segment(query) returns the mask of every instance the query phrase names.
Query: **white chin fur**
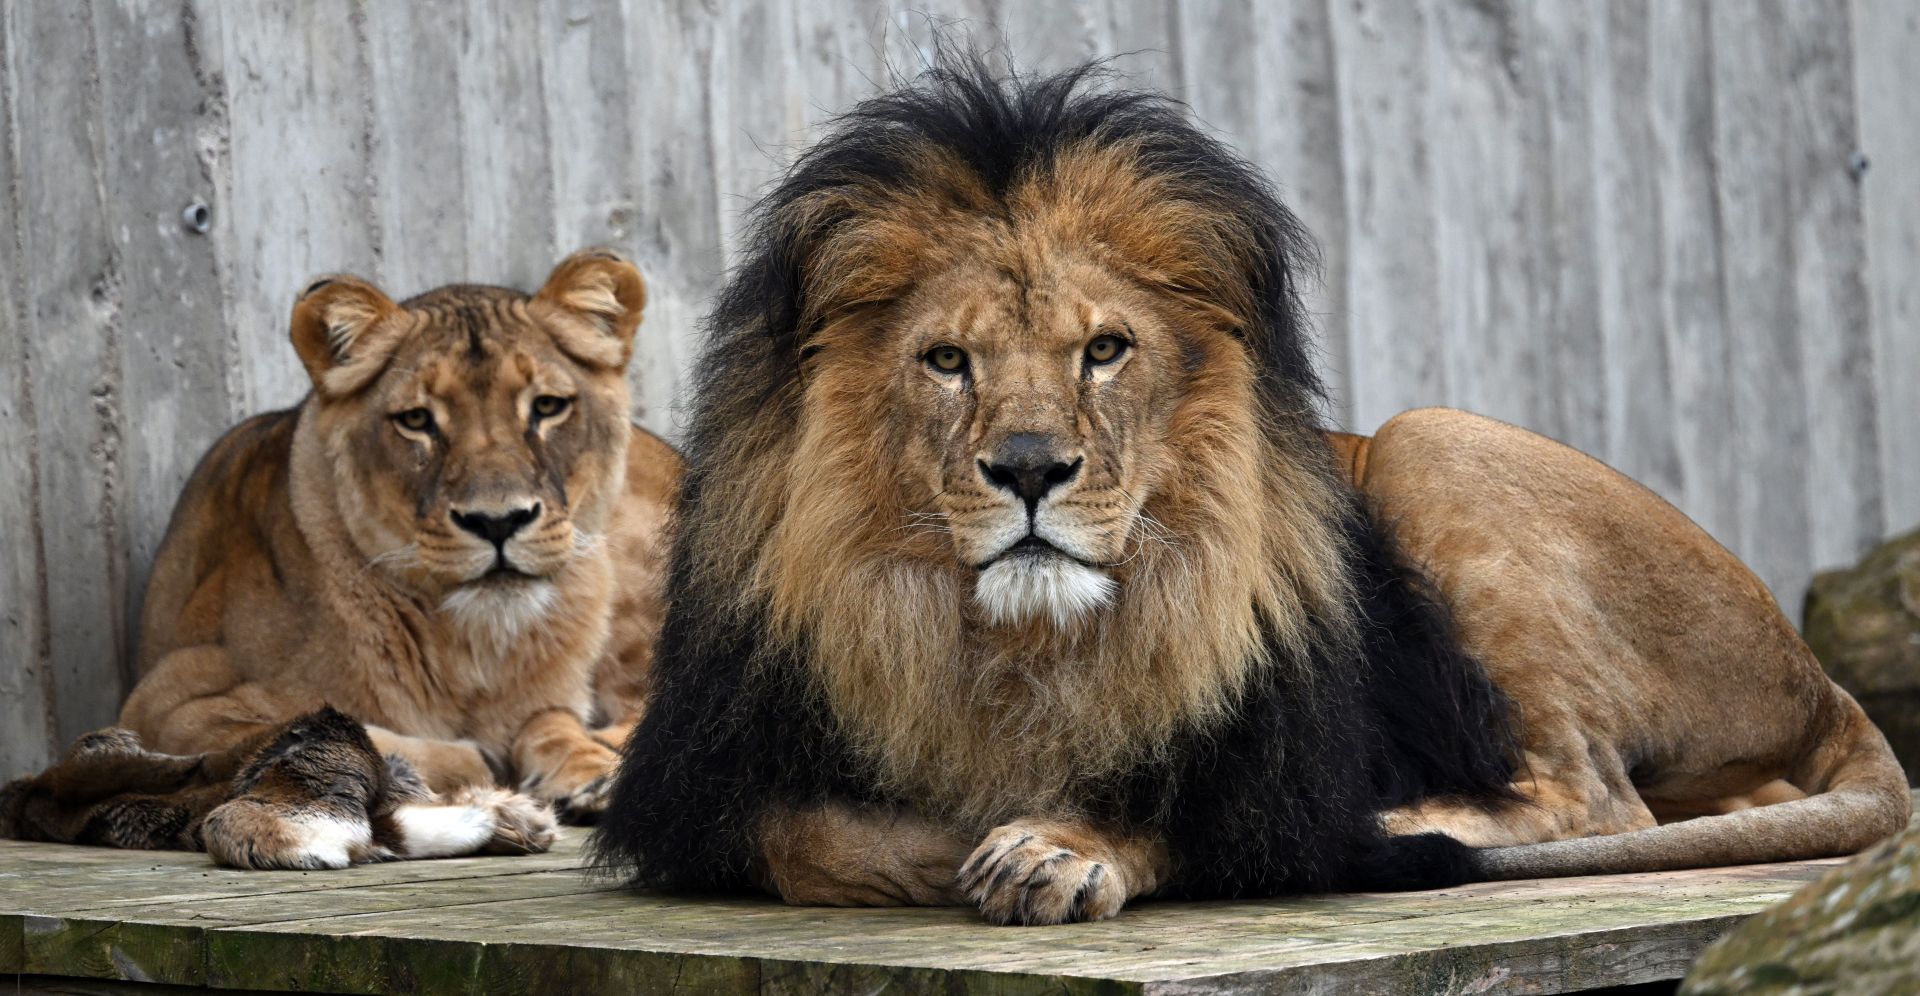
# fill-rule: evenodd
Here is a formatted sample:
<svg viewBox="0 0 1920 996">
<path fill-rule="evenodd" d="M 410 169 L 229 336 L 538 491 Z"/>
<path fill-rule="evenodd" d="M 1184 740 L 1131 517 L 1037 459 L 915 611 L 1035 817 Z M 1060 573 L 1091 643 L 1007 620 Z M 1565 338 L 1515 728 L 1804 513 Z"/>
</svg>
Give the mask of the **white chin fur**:
<svg viewBox="0 0 1920 996">
<path fill-rule="evenodd" d="M 441 607 L 458 625 L 480 641 L 499 649 L 509 646 L 545 618 L 556 602 L 557 592 L 553 583 L 543 580 L 525 580 L 505 584 L 484 582 L 457 587 L 444 597 Z"/>
<path fill-rule="evenodd" d="M 993 624 L 1019 624 L 1047 616 L 1056 627 L 1064 627 L 1084 615 L 1110 603 L 1117 584 L 1103 572 L 1065 557 L 1014 555 L 997 560 L 979 573 L 973 598 Z"/>
</svg>

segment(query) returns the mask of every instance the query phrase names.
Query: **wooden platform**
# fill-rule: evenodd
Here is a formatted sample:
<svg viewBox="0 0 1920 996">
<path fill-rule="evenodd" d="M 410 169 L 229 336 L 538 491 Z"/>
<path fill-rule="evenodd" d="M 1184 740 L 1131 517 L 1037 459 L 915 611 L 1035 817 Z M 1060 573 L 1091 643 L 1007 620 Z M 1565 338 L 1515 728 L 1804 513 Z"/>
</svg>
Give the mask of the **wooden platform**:
<svg viewBox="0 0 1920 996">
<path fill-rule="evenodd" d="M 1678 978 L 1704 946 L 1726 928 L 1820 875 L 1833 861 L 1632 876 L 1505 883 L 1418 894 L 1329 896 L 1285 901 L 1141 904 L 1108 923 L 1048 928 L 993 928 L 963 909 L 847 910 L 790 908 L 758 898 L 696 899 L 639 895 L 590 879 L 579 871 L 583 832 L 573 832 L 550 855 L 387 864 L 333 872 L 237 872 L 215 868 L 200 854 L 120 851 L 0 841 L 0 975 L 20 975 L 22 991 L 159 991 L 159 987 L 90 983 L 71 989 L 73 978 L 223 989 L 449 993 L 809 992 L 1076 993 L 1352 992 L 1554 993 Z"/>
</svg>

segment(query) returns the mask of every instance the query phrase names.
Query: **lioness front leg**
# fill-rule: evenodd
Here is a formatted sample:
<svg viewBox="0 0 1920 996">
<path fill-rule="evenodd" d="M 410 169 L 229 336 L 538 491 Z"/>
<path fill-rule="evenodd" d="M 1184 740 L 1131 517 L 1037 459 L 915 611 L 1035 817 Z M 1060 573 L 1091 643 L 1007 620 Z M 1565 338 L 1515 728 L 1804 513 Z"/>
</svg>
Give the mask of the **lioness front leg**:
<svg viewBox="0 0 1920 996">
<path fill-rule="evenodd" d="M 592 822 L 606 807 L 610 798 L 611 776 L 619 761 L 619 754 L 588 731 L 578 715 L 568 709 L 556 708 L 541 712 L 525 723 L 515 737 L 509 753 L 520 790 L 540 800 L 552 803 L 564 819 L 577 823 Z"/>
<path fill-rule="evenodd" d="M 956 884 L 956 873 L 970 850 L 967 840 L 907 811 L 831 803 L 801 810 L 778 807 L 763 815 L 757 824 L 759 873 L 763 887 L 793 905 L 857 906 L 962 905 L 967 902 Z"/>
<path fill-rule="evenodd" d="M 480 748 L 470 741 L 452 741 L 406 735 L 372 724 L 365 724 L 366 731 L 379 754 L 398 756 L 411 764 L 428 788 L 437 793 L 446 793 L 469 787 L 485 787 L 495 783 L 495 773 Z"/>
<path fill-rule="evenodd" d="M 1016 819 L 990 832 L 961 869 L 958 883 L 988 921 L 1004 925 L 1042 925 L 1100 920 L 1115 916 L 1130 899 L 1154 891 L 1169 871 L 1169 856 L 1163 842 L 1101 831 L 1079 819 Z"/>
</svg>

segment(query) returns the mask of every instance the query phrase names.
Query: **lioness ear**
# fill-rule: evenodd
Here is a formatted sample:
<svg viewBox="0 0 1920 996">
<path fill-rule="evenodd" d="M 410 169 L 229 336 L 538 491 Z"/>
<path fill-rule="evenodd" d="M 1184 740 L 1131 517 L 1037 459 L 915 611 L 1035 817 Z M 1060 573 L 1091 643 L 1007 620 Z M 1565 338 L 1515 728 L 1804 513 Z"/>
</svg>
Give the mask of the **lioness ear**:
<svg viewBox="0 0 1920 996">
<path fill-rule="evenodd" d="M 383 320 L 399 312 L 398 306 L 371 284 L 354 276 L 336 275 L 316 279 L 301 292 L 294 305 L 289 336 L 318 393 L 329 396 L 345 396 L 365 386 L 386 364 L 398 339 L 398 330 L 380 328 Z"/>
<path fill-rule="evenodd" d="M 573 254 L 557 266 L 534 300 L 552 306 L 568 319 L 554 324 L 552 331 L 559 346 L 580 362 L 623 369 L 631 356 L 633 336 L 641 321 L 646 299 L 645 282 L 635 267 L 623 257 L 608 249 L 589 249 Z"/>
</svg>

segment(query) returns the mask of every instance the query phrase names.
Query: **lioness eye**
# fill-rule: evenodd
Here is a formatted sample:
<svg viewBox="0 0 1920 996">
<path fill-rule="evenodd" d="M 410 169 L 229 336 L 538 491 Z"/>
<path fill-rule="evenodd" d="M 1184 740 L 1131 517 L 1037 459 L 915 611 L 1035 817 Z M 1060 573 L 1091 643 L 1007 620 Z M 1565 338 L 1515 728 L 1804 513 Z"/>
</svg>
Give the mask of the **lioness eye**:
<svg viewBox="0 0 1920 996">
<path fill-rule="evenodd" d="M 430 410 L 424 407 L 420 407 L 403 411 L 394 416 L 395 420 L 402 428 L 416 432 L 425 432 L 433 428 L 434 420 Z"/>
<path fill-rule="evenodd" d="M 533 414 L 540 418 L 550 418 L 558 415 L 565 411 L 571 404 L 571 399 L 550 395 L 543 395 L 535 398 L 531 406 Z"/>
<path fill-rule="evenodd" d="M 944 345 L 935 347 L 926 353 L 926 361 L 937 370 L 947 373 L 957 373 L 967 366 L 967 355 L 964 350 L 954 346 Z"/>
<path fill-rule="evenodd" d="M 1085 354 L 1088 361 L 1094 364 L 1105 364 L 1113 361 L 1123 354 L 1127 347 L 1126 341 L 1115 335 L 1101 335 L 1090 341 L 1086 347 Z"/>
</svg>

